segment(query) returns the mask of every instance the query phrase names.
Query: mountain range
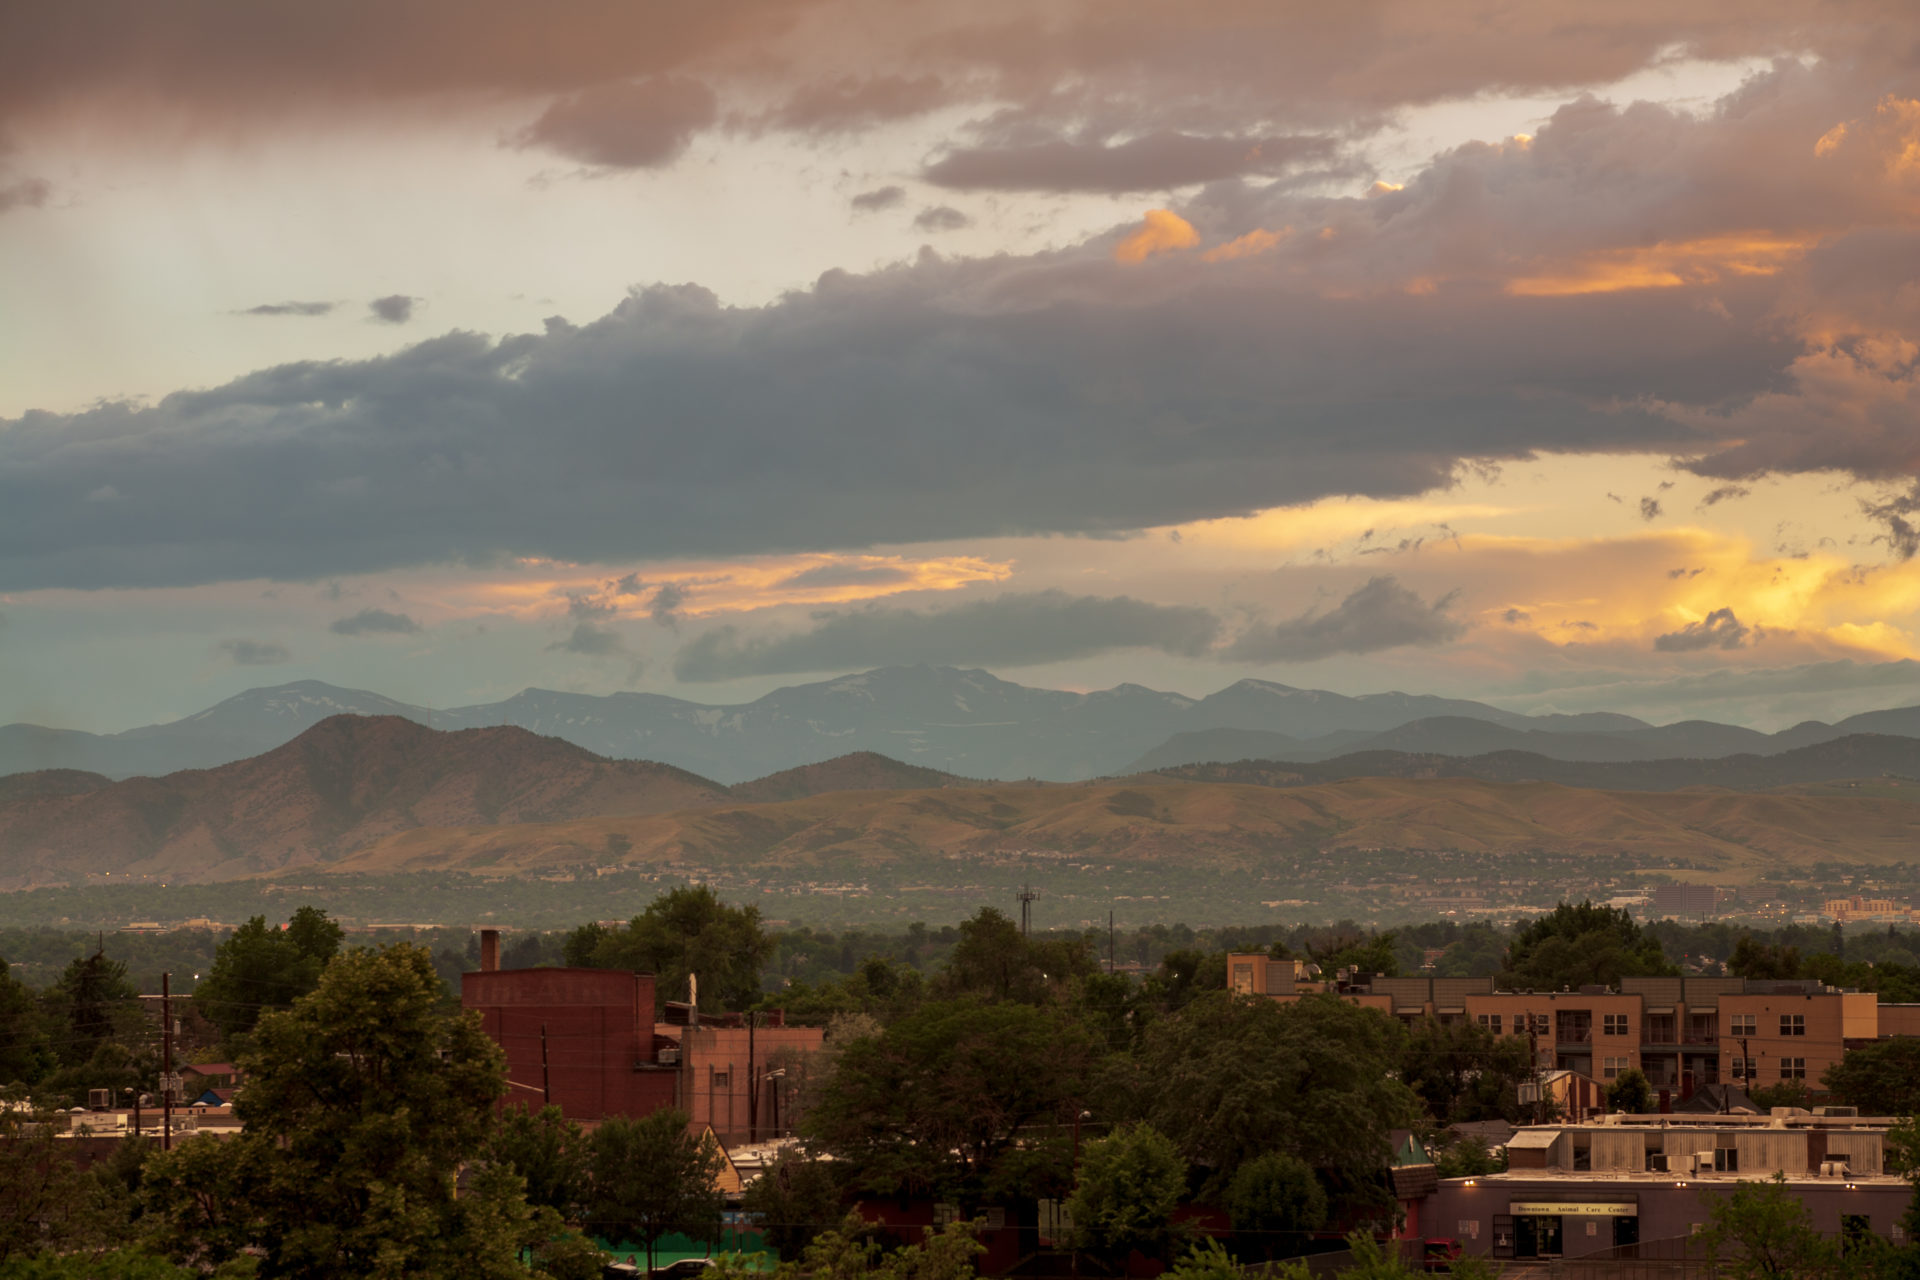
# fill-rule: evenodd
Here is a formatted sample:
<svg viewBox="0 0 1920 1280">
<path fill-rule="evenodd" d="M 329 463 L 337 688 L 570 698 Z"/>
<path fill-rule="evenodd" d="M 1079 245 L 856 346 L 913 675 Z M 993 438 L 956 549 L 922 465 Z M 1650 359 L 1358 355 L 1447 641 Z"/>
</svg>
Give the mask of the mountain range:
<svg viewBox="0 0 1920 1280">
<path fill-rule="evenodd" d="M 779 689 L 746 704 L 710 706 L 655 694 L 589 695 L 530 689 L 502 701 L 442 711 L 311 680 L 247 691 L 181 720 L 106 735 L 20 724 L 0 726 L 0 774 L 65 769 L 123 778 L 209 768 L 272 751 L 331 715 L 394 716 L 442 730 L 513 726 L 564 740 L 609 759 L 660 761 L 727 785 L 863 751 L 944 773 L 977 778 L 1076 780 L 1165 769 L 1198 762 L 1260 759 L 1314 762 L 1369 750 L 1458 757 L 1519 750 L 1558 760 L 1605 762 L 1773 754 L 1861 732 L 1920 737 L 1920 707 L 1870 712 L 1832 724 L 1810 721 L 1775 734 L 1700 720 L 1660 726 L 1613 713 L 1528 716 L 1472 701 L 1394 692 L 1355 697 L 1247 679 L 1200 699 L 1128 684 L 1090 694 L 1025 687 L 977 670 L 920 666 L 890 668 Z"/>
</svg>

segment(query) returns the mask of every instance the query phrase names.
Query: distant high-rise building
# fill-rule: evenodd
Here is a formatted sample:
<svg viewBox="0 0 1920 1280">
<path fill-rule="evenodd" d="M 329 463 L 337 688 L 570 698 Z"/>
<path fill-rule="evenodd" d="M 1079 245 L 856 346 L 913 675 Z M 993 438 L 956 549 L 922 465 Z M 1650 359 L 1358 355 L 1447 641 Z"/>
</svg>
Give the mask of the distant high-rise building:
<svg viewBox="0 0 1920 1280">
<path fill-rule="evenodd" d="M 1716 915 L 1721 891 L 1710 885 L 1683 883 L 1674 883 L 1656 886 L 1651 893 L 1651 914 L 1656 917 L 1704 918 Z"/>
</svg>

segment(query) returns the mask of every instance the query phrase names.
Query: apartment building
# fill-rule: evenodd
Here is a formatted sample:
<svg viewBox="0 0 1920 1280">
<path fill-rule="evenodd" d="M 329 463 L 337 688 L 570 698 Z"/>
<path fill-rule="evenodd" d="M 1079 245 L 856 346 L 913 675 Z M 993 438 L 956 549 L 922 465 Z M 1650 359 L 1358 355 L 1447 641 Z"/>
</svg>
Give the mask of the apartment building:
<svg viewBox="0 0 1920 1280">
<path fill-rule="evenodd" d="M 1899 1242 L 1910 1189 L 1904 1179 L 1887 1173 L 1882 1159 L 1888 1120 L 1816 1115 L 1783 1109 L 1773 1116 L 1716 1116 L 1703 1123 L 1663 1116 L 1607 1116 L 1594 1123 L 1525 1127 L 1508 1143 L 1509 1167 L 1504 1173 L 1441 1180 L 1422 1212 L 1426 1232 L 1458 1238 L 1466 1251 L 1500 1258 L 1539 1259 L 1605 1253 L 1632 1258 L 1643 1243 L 1684 1241 L 1710 1220 L 1710 1205 L 1741 1182 L 1783 1175 L 1789 1190 L 1807 1206 L 1815 1229 L 1831 1236 L 1879 1235 Z"/>
<path fill-rule="evenodd" d="M 1629 1068 L 1641 1070 L 1655 1086 L 1685 1098 L 1702 1085 L 1729 1082 L 1761 1087 L 1796 1080 L 1817 1091 L 1822 1073 L 1842 1058 L 1848 1046 L 1879 1038 L 1882 1013 L 1875 994 L 1837 990 L 1812 980 L 1770 981 L 1735 978 L 1624 978 L 1617 989 L 1595 985 L 1561 992 L 1497 991 L 1492 978 L 1392 977 L 1353 975 L 1330 984 L 1310 980 L 1296 962 L 1239 954 L 1229 956 L 1229 981 L 1234 990 L 1286 1000 L 1322 990 L 1410 1022 L 1431 1016 L 1441 1022 L 1468 1021 L 1497 1034 L 1531 1036 L 1542 1068 L 1571 1070 L 1605 1083 Z M 1888 1022 L 1908 1034 L 1920 1021 L 1889 1012 Z"/>
</svg>

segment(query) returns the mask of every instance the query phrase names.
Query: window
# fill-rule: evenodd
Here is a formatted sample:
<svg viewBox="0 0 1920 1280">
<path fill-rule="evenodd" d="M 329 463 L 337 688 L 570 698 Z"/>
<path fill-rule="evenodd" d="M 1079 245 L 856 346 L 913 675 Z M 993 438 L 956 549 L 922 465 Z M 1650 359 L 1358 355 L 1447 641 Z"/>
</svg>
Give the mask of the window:
<svg viewBox="0 0 1920 1280">
<path fill-rule="evenodd" d="M 1739 1168 L 1738 1150 L 1730 1147 L 1721 1147 L 1714 1150 L 1714 1168 L 1716 1172 L 1737 1172 Z"/>
<path fill-rule="evenodd" d="M 1805 1036 L 1805 1016 L 1801 1014 L 1781 1014 L 1780 1019 L 1780 1036 Z"/>
<path fill-rule="evenodd" d="M 1730 1060 L 1731 1080 L 1751 1080 L 1756 1078 L 1757 1072 L 1757 1064 L 1755 1059 L 1735 1057 Z"/>
<path fill-rule="evenodd" d="M 1628 1034 L 1628 1017 L 1625 1013 L 1617 1014 L 1610 1013 L 1603 1015 L 1603 1034 L 1611 1036 L 1624 1036 Z"/>
<path fill-rule="evenodd" d="M 1542 1013 L 1532 1015 L 1533 1023 L 1533 1030 L 1538 1034 L 1544 1036 L 1550 1033 L 1550 1020 L 1547 1014 Z"/>
<path fill-rule="evenodd" d="M 1497 1014 L 1483 1014 L 1476 1016 L 1479 1026 L 1497 1036 L 1502 1034 L 1503 1015 Z"/>
<path fill-rule="evenodd" d="M 715 1072 L 712 1077 L 712 1083 L 715 1088 L 730 1088 L 730 1072 Z"/>
<path fill-rule="evenodd" d="M 1783 1081 L 1790 1079 L 1804 1079 L 1806 1075 L 1806 1060 L 1803 1056 L 1792 1058 L 1782 1058 L 1780 1064 L 1780 1077 Z"/>
<path fill-rule="evenodd" d="M 1609 1056 L 1602 1059 L 1602 1079 L 1610 1080 L 1615 1079 L 1621 1072 L 1630 1068 L 1632 1062 L 1628 1056 L 1614 1057 Z"/>
<path fill-rule="evenodd" d="M 1751 1014 L 1733 1014 L 1731 1017 L 1730 1034 L 1736 1036 L 1757 1034 L 1757 1015 Z"/>
</svg>

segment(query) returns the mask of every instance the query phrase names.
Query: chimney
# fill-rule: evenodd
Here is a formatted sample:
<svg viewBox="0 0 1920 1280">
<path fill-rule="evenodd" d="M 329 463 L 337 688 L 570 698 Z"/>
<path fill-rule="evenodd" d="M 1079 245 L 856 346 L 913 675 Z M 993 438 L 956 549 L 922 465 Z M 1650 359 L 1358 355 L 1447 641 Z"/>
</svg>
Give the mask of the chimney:
<svg viewBox="0 0 1920 1280">
<path fill-rule="evenodd" d="M 499 970 L 499 929 L 487 928 L 480 931 L 480 972 L 492 972 Z"/>
</svg>

